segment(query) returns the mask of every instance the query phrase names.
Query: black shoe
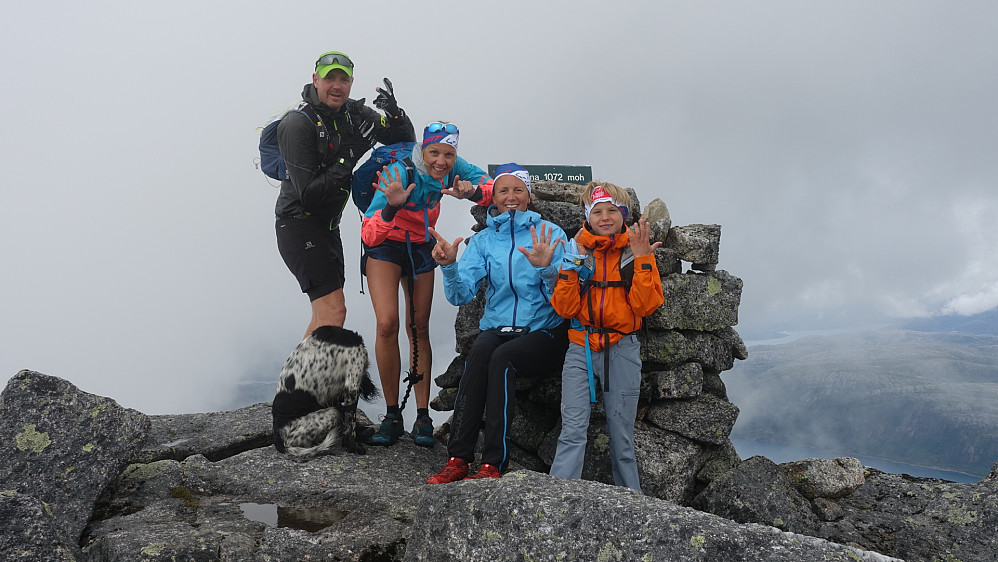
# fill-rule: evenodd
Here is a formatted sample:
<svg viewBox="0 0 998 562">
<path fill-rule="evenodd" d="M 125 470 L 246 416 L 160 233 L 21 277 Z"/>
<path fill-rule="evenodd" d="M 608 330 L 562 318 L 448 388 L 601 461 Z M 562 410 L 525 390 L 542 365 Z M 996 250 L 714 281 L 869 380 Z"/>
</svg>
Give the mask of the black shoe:
<svg viewBox="0 0 998 562">
<path fill-rule="evenodd" d="M 395 444 L 404 433 L 402 415 L 389 413 L 383 417 L 379 430 L 371 437 L 370 442 L 372 445 L 385 446 L 390 446 Z"/>
</svg>

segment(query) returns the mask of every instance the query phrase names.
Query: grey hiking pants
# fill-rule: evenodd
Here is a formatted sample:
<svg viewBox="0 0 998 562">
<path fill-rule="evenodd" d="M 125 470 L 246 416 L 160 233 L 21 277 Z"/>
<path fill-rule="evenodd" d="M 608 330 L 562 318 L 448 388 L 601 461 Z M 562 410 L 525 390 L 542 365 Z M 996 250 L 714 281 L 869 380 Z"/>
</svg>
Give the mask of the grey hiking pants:
<svg viewBox="0 0 998 562">
<path fill-rule="evenodd" d="M 641 491 L 636 461 L 634 441 L 634 426 L 640 389 L 641 377 L 640 344 L 635 334 L 623 337 L 607 351 L 591 353 L 595 384 L 602 386 L 604 361 L 603 353 L 610 353 L 610 390 L 602 393 L 609 434 L 612 469 L 615 484 Z M 549 474 L 566 478 L 580 478 L 583 469 L 591 407 L 585 347 L 572 342 L 567 353 L 562 374 L 562 391 L 561 408 L 562 428 Z"/>
</svg>

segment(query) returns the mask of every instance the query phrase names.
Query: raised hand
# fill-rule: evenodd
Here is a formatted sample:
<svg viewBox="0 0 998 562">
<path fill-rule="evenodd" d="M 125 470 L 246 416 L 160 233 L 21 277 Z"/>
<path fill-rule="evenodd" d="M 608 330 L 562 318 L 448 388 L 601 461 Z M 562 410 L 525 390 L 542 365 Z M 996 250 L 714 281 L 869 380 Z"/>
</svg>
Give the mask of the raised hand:
<svg viewBox="0 0 998 562">
<path fill-rule="evenodd" d="M 558 245 L 564 243 L 564 240 L 558 239 L 552 240 L 553 236 L 553 227 L 549 227 L 546 231 L 542 223 L 539 237 L 534 225 L 530 228 L 532 243 L 532 247 L 530 251 L 526 250 L 523 246 L 519 246 L 518 250 L 525 255 L 528 261 L 535 267 L 547 267 L 551 263 L 554 252 Z"/>
<path fill-rule="evenodd" d="M 470 181 L 460 180 L 460 176 L 455 175 L 454 184 L 448 188 L 441 189 L 441 193 L 449 195 L 459 199 L 468 199 L 475 193 L 476 189 Z"/>
<path fill-rule="evenodd" d="M 634 256 L 639 257 L 651 255 L 655 250 L 662 245 L 661 241 L 650 244 L 650 224 L 640 218 L 638 221 L 628 228 L 631 249 Z"/>
<path fill-rule="evenodd" d="M 385 194 L 388 204 L 394 207 L 400 207 L 405 204 L 409 195 L 415 187 L 415 183 L 409 184 L 408 188 L 404 188 L 402 184 L 402 174 L 396 169 L 390 169 L 386 166 L 382 171 L 377 172 L 378 182 L 372 184 L 374 188 Z M 383 182 L 386 187 L 381 187 Z"/>
<path fill-rule="evenodd" d="M 457 259 L 457 253 L 459 244 L 464 240 L 461 236 L 457 238 L 451 244 L 430 226 L 427 231 L 435 238 L 437 242 L 432 251 L 431 254 L 435 261 L 440 265 L 448 265 L 454 263 Z"/>
<path fill-rule="evenodd" d="M 390 117 L 398 117 L 403 113 L 398 106 L 391 81 L 386 77 L 383 78 L 384 88 L 378 87 L 376 91 L 378 95 L 373 102 L 374 106 L 382 110 Z"/>
</svg>

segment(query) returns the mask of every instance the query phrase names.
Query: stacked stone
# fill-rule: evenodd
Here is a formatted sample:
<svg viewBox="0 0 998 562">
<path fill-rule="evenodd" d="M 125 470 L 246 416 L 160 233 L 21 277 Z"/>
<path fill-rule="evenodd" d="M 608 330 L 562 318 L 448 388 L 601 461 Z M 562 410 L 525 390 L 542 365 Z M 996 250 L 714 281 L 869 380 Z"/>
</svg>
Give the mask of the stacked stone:
<svg viewBox="0 0 998 562">
<path fill-rule="evenodd" d="M 733 367 L 734 359 L 747 359 L 747 349 L 735 329 L 742 286 L 741 280 L 718 268 L 720 225 L 672 226 L 668 207 L 658 198 L 642 210 L 635 191 L 627 189 L 632 199 L 630 223 L 641 217 L 651 224 L 652 240 L 664 243 L 655 252 L 665 298 L 665 304 L 649 318 L 639 336 L 642 347 L 642 389 L 635 429 L 636 454 L 644 493 L 686 505 L 715 478 L 740 462 L 729 437 L 739 409 L 729 402 L 720 373 Z M 517 380 L 516 415 L 511 433 L 513 461 L 531 470 L 546 471 L 553 459 L 560 428 L 560 373 L 551 373 L 546 378 Z M 455 323 L 457 357 L 435 381 L 441 390 L 430 406 L 439 411 L 452 411 L 467 352 L 479 333 L 478 322 L 483 312 L 484 289 L 473 302 L 460 308 Z M 578 204 L 582 186 L 551 182 L 536 182 L 532 185 L 535 203 L 546 219 L 561 226 L 571 238 L 584 223 L 584 208 Z M 612 484 L 607 427 L 601 397 L 593 407 L 583 478 Z M 477 222 L 473 230 L 484 228 L 486 216 L 480 207 L 471 212 Z M 450 427 L 445 423 L 438 432 L 442 439 Z M 691 264 L 684 273 L 683 262 Z"/>
</svg>

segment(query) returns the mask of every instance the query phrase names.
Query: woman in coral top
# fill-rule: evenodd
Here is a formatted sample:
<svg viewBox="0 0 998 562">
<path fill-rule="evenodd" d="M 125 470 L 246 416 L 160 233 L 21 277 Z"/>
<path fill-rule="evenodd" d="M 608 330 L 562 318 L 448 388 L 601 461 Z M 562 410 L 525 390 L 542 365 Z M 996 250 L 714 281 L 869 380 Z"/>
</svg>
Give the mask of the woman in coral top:
<svg viewBox="0 0 998 562">
<path fill-rule="evenodd" d="M 392 446 L 404 433 L 402 415 L 399 406 L 401 359 L 399 340 L 399 286 L 404 293 L 409 327 L 410 377 L 419 380 L 414 384 L 417 413 L 411 436 L 417 445 L 431 447 L 434 443 L 432 422 L 428 413 L 432 356 L 428 330 L 436 263 L 430 254 L 436 242 L 428 231 L 437 223 L 442 195 L 448 195 L 486 205 L 491 203 L 491 182 L 486 172 L 457 156 L 459 130 L 455 124 L 444 122 L 432 122 L 425 127 L 422 142 L 415 146 L 410 157 L 390 164 L 378 176 L 377 190 L 363 220 L 362 235 L 364 250 L 361 267 L 367 279 L 377 325 L 375 353 L 387 410 L 379 429 L 370 442 L 375 445 Z"/>
</svg>

